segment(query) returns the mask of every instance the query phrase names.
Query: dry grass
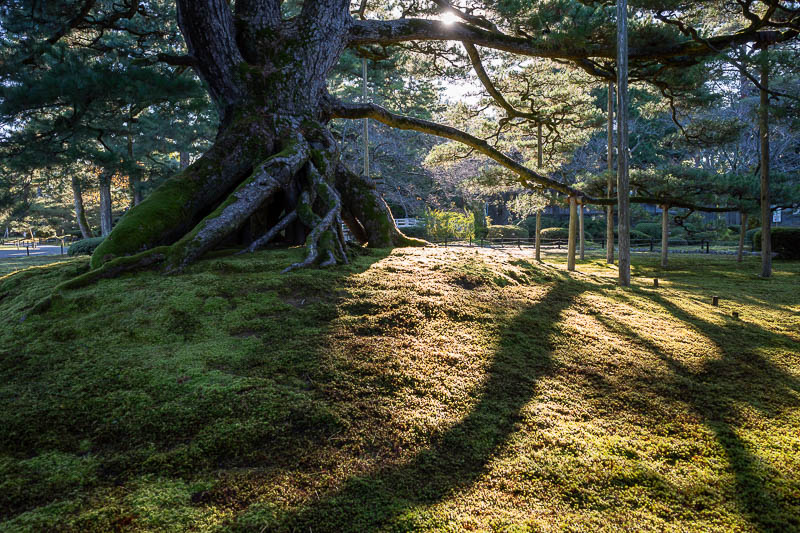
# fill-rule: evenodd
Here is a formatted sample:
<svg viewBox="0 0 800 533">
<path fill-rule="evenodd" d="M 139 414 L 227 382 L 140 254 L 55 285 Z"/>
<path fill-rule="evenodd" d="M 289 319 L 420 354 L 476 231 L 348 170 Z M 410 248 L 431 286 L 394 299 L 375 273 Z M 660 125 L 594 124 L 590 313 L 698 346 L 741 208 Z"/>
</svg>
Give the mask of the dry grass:
<svg viewBox="0 0 800 533">
<path fill-rule="evenodd" d="M 7 277 L 0 287 L 0 315 L 6 324 L 0 358 L 3 441 L 0 462 L 0 530 L 63 531 L 410 531 L 712 530 L 785 531 L 800 528 L 800 263 L 778 263 L 774 280 L 758 280 L 754 261 L 739 266 L 726 257 L 674 257 L 672 269 L 662 272 L 649 257 L 636 257 L 634 288 L 617 289 L 613 271 L 597 258 L 585 261 L 569 276 L 556 255 L 536 266 L 524 252 L 430 248 L 375 252 L 358 258 L 353 266 L 281 276 L 276 273 L 298 252 L 282 251 L 204 261 L 185 275 L 167 278 L 148 273 L 107 281 L 69 294 L 44 315 L 19 320 L 48 287 L 81 269 L 82 259 Z M 661 278 L 661 289 L 651 289 L 653 276 Z M 713 294 L 721 297 L 721 307 L 710 306 Z"/>
</svg>

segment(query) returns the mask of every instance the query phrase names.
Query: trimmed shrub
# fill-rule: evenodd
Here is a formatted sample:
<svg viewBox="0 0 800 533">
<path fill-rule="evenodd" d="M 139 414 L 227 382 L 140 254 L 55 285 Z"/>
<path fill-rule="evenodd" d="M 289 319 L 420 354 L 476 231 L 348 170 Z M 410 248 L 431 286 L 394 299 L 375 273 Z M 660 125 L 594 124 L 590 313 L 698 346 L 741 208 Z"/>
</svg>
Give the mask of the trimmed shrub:
<svg viewBox="0 0 800 533">
<path fill-rule="evenodd" d="M 688 246 L 689 243 L 686 239 L 677 237 L 670 237 L 668 240 L 668 244 L 671 246 Z M 661 243 L 660 239 L 658 242 Z"/>
<path fill-rule="evenodd" d="M 528 238 L 529 234 L 527 229 L 521 227 L 509 225 L 488 225 L 488 238 Z"/>
<path fill-rule="evenodd" d="M 776 227 L 771 230 L 772 249 L 780 259 L 800 259 L 800 228 L 794 227 Z M 759 229 L 752 235 L 754 251 L 761 251 L 761 230 Z"/>
<path fill-rule="evenodd" d="M 70 245 L 67 252 L 69 256 L 84 255 L 91 255 L 98 246 L 104 241 L 105 237 L 97 237 L 79 240 Z"/>
<path fill-rule="evenodd" d="M 650 235 L 641 231 L 634 229 L 630 230 L 630 238 L 632 242 L 636 245 L 642 245 L 646 243 L 648 244 L 652 240 L 657 241 L 661 238 L 654 238 Z"/>
<path fill-rule="evenodd" d="M 550 227 L 548 228 L 543 228 L 540 233 L 542 239 L 561 239 L 565 240 L 568 239 L 568 228 L 556 227 Z"/>
<path fill-rule="evenodd" d="M 398 229 L 405 235 L 409 237 L 424 239 L 428 238 L 426 227 L 422 225 L 415 226 L 410 226 Z"/>
<path fill-rule="evenodd" d="M 660 223 L 651 223 L 642 223 L 636 224 L 633 230 L 646 234 L 650 237 L 657 239 L 661 239 L 661 233 L 662 229 Z"/>
<path fill-rule="evenodd" d="M 753 237 L 756 232 L 760 232 L 760 227 L 758 228 L 754 228 L 746 231 L 745 236 L 745 241 L 750 243 L 754 242 L 754 241 Z M 760 235 L 759 237 L 759 242 L 760 240 Z"/>
</svg>

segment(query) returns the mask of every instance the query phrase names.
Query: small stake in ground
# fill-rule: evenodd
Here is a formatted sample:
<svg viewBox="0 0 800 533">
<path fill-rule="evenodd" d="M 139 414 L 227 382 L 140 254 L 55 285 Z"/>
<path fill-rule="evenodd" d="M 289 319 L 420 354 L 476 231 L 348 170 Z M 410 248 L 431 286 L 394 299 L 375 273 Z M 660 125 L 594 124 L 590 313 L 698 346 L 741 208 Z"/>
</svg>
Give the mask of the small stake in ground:
<svg viewBox="0 0 800 533">
<path fill-rule="evenodd" d="M 712 305 L 714 306 L 718 306 L 719 304 L 719 297 L 717 296 L 713 296 L 712 299 Z"/>
<path fill-rule="evenodd" d="M 735 319 L 738 319 L 739 317 L 739 313 L 737 311 L 733 311 L 732 313 L 732 317 Z"/>
<path fill-rule="evenodd" d="M 659 286 L 659 280 L 658 278 L 654 278 L 653 283 L 654 288 L 658 288 Z"/>
</svg>

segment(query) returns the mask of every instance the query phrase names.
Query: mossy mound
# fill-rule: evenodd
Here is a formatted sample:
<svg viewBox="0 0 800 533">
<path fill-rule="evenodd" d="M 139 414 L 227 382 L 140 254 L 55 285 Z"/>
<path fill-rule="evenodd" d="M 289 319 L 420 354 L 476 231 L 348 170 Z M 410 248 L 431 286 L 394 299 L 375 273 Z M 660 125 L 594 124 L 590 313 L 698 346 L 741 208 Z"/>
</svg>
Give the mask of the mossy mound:
<svg viewBox="0 0 800 533">
<path fill-rule="evenodd" d="M 278 274 L 303 254 L 300 248 L 202 260 L 177 277 L 142 271 L 65 292 L 41 315 L 29 310 L 59 284 L 86 271 L 87 259 L 78 257 L 0 277 L 0 428 L 0 531 L 428 531 L 598 528 L 614 523 L 630 529 L 789 530 L 798 525 L 798 409 L 796 285 L 800 264 L 781 262 L 770 285 L 750 275 L 756 263 L 676 257 L 668 273 L 659 270 L 654 259 L 635 263 L 636 276 L 662 278 L 660 292 L 635 277 L 633 290 L 617 289 L 613 271 L 600 259 L 580 265 L 584 272 L 570 277 L 561 264 L 533 265 L 529 251 L 427 248 L 363 252 L 351 265 Z M 721 297 L 720 308 L 703 303 L 712 293 Z"/>
</svg>

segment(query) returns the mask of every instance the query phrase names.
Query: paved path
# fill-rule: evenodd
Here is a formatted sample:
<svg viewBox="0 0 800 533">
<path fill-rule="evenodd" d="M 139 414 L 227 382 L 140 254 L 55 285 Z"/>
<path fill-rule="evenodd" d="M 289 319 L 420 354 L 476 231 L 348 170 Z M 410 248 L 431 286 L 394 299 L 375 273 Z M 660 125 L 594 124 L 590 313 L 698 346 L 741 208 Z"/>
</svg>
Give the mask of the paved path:
<svg viewBox="0 0 800 533">
<path fill-rule="evenodd" d="M 35 248 L 30 248 L 29 252 L 31 257 L 36 256 L 44 256 L 61 255 L 61 246 L 46 245 L 42 245 Z M 0 247 L 0 258 L 18 258 L 27 256 L 26 249 L 22 246 L 19 250 L 14 247 L 2 246 L 4 247 Z M 66 246 L 63 251 L 66 255 Z"/>
</svg>

